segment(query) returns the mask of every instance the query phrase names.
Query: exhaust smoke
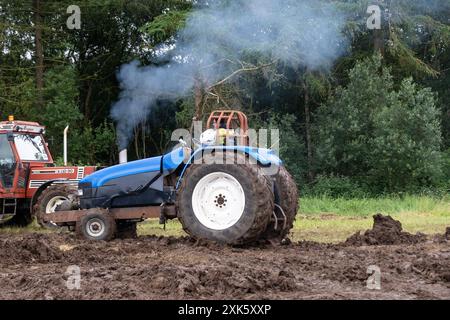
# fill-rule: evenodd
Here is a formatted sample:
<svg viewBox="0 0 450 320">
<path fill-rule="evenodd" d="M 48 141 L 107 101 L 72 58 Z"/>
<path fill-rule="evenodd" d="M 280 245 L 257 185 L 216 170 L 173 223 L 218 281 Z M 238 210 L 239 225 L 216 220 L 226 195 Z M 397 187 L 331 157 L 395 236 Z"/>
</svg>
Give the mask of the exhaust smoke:
<svg viewBox="0 0 450 320">
<path fill-rule="evenodd" d="M 188 17 L 185 27 L 177 34 L 175 43 L 171 45 L 166 44 L 154 51 L 160 53 L 156 58 L 167 61 L 164 65 L 142 67 L 138 61 L 123 65 L 117 75 L 122 91 L 117 102 L 112 106 L 111 117 L 117 122 L 118 142 L 120 150 L 126 148 L 133 135 L 133 129 L 149 116 L 153 106 L 161 99 L 173 101 L 192 94 L 192 90 L 199 81 L 208 87 L 223 79 L 242 67 L 241 61 L 248 61 L 249 57 L 258 56 L 262 61 L 282 63 L 294 68 L 302 66 L 312 70 L 331 67 L 332 63 L 348 49 L 348 42 L 341 32 L 345 24 L 346 18 L 331 2 L 323 0 L 232 0 L 218 0 L 196 7 Z"/>
</svg>

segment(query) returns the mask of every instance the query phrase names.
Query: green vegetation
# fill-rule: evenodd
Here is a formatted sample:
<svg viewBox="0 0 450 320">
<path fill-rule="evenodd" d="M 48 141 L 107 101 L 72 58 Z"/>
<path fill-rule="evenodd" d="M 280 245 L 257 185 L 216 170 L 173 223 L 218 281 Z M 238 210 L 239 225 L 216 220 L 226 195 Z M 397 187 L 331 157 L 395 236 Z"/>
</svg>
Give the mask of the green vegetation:
<svg viewBox="0 0 450 320">
<path fill-rule="evenodd" d="M 225 44 L 218 47 L 218 57 L 229 62 L 230 74 L 238 67 L 251 69 L 202 92 L 191 92 L 176 101 L 158 101 L 148 118 L 133 129 L 134 136 L 128 149 L 130 160 L 151 156 L 165 151 L 171 132 L 178 127 L 189 128 L 195 113 L 204 118 L 212 109 L 225 108 L 241 109 L 248 114 L 251 126 L 279 128 L 281 132 L 280 153 L 301 188 L 302 194 L 312 197 L 355 198 L 370 198 L 408 193 L 444 196 L 450 188 L 450 27 L 449 19 L 450 0 L 411 1 L 399 0 L 380 3 L 382 12 L 389 11 L 392 15 L 388 22 L 384 16 L 380 32 L 366 29 L 368 0 L 340 0 L 332 2 L 347 18 L 343 32 L 349 49 L 328 68 L 311 69 L 304 65 L 292 66 L 257 53 L 251 48 L 237 60 Z M 161 66 L 167 62 L 158 55 L 159 48 L 169 48 L 181 40 L 181 31 L 195 8 L 208 5 L 208 1 L 170 0 L 77 0 L 82 12 L 82 26 L 80 30 L 66 29 L 67 7 L 74 2 L 70 0 L 52 1 L 42 0 L 28 1 L 0 0 L 0 120 L 13 113 L 17 119 L 38 121 L 47 126 L 47 136 L 50 148 L 56 159 L 62 155 L 62 129 L 69 124 L 69 161 L 75 164 L 109 165 L 117 163 L 116 130 L 110 115 L 111 105 L 117 101 L 121 91 L 116 75 L 120 66 L 135 60 L 146 66 Z M 322 1 L 314 1 L 319 7 Z"/>
<path fill-rule="evenodd" d="M 361 198 L 349 199 L 342 198 L 318 197 L 304 197 L 300 199 L 300 215 L 313 216 L 328 213 L 343 216 L 355 216 L 366 217 L 376 213 L 389 214 L 416 213 L 427 213 L 439 216 L 450 216 L 450 197 L 437 198 L 426 196 L 418 196 L 406 195 L 402 197 Z"/>
<path fill-rule="evenodd" d="M 426 196 L 418 196 L 407 195 L 400 197 L 360 198 L 351 199 L 322 197 L 317 198 L 307 197 L 300 199 L 301 207 L 298 218 L 294 226 L 293 240 L 307 240 L 323 242 L 339 242 L 344 240 L 353 233 L 371 228 L 373 223 L 372 216 L 377 213 L 388 215 L 401 222 L 405 231 L 412 233 L 421 232 L 427 234 L 445 233 L 446 226 L 450 226 L 450 200 L 448 196 L 441 198 Z"/>
<path fill-rule="evenodd" d="M 356 232 L 366 230 L 371 228 L 373 223 L 372 217 L 350 216 L 341 216 L 330 214 L 324 214 L 315 216 L 299 216 L 296 222 L 291 236 L 292 240 L 297 241 L 304 240 L 322 242 L 340 242 L 345 241 L 348 237 Z M 446 227 L 450 225 L 450 210 L 444 215 L 429 213 L 407 212 L 392 214 L 393 218 L 401 222 L 404 230 L 414 234 L 418 232 L 424 233 L 429 235 L 445 233 Z"/>
<path fill-rule="evenodd" d="M 321 174 L 334 174 L 349 178 L 360 186 L 371 186 L 365 189 L 373 194 L 400 191 L 418 191 L 423 187 L 437 186 L 442 176 L 442 172 L 440 156 L 441 130 L 435 97 L 430 89 L 419 89 L 410 78 L 404 79 L 399 85 L 399 89 L 395 90 L 392 76 L 388 68 L 382 67 L 381 56 L 376 56 L 358 63 L 349 73 L 349 82 L 346 88 L 338 87 L 335 96 L 317 111 L 317 151 L 318 169 Z"/>
</svg>

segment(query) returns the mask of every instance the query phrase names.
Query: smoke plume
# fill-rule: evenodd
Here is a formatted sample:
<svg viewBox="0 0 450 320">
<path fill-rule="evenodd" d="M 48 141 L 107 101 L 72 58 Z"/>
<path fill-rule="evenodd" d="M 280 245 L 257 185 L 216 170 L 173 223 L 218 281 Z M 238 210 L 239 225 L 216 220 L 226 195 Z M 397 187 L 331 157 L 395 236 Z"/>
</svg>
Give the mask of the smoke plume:
<svg viewBox="0 0 450 320">
<path fill-rule="evenodd" d="M 160 50 L 169 62 L 161 66 L 142 66 L 135 61 L 121 67 L 118 78 L 122 90 L 118 101 L 112 107 L 111 116 L 117 123 L 119 148 L 126 148 L 133 133 L 133 128 L 148 116 L 153 106 L 161 99 L 176 100 L 191 93 L 198 79 L 206 86 L 212 85 L 240 67 L 237 61 L 244 61 L 247 57 L 256 55 L 267 61 L 276 61 L 294 67 L 305 67 L 311 70 L 330 67 L 335 60 L 347 50 L 348 42 L 341 33 L 347 19 L 329 1 L 315 0 L 224 0 L 211 2 L 207 5 L 197 7 L 190 15 L 183 30 L 178 33 L 176 44 L 169 49 Z"/>
</svg>

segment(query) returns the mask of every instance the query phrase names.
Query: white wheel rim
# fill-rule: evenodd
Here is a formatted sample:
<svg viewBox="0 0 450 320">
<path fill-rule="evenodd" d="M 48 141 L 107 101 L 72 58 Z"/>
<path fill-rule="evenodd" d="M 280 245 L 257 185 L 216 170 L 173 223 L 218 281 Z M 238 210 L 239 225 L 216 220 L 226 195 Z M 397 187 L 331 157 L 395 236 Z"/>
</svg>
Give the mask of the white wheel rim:
<svg viewBox="0 0 450 320">
<path fill-rule="evenodd" d="M 203 177 L 197 184 L 194 189 L 192 196 L 192 203 L 194 214 L 201 224 L 210 229 L 215 230 L 225 230 L 236 224 L 243 214 L 245 205 L 245 194 L 243 188 L 236 178 L 231 175 L 224 172 L 214 172 Z"/>
<path fill-rule="evenodd" d="M 93 237 L 97 237 L 101 235 L 104 231 L 105 229 L 105 225 L 103 221 L 99 219 L 95 218 L 88 221 L 86 227 L 87 230 L 86 231 L 89 236 Z"/>
<path fill-rule="evenodd" d="M 46 208 L 46 214 L 53 213 L 54 213 L 58 205 L 62 204 L 64 201 L 68 200 L 68 198 L 61 196 L 55 196 L 47 203 Z"/>
</svg>

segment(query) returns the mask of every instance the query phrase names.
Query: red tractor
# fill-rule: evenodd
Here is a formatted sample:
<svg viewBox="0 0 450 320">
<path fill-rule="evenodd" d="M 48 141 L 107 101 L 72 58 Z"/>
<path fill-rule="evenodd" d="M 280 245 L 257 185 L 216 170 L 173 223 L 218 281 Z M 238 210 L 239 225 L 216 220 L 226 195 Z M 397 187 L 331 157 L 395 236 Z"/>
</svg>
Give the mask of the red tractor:
<svg viewBox="0 0 450 320">
<path fill-rule="evenodd" d="M 35 216 L 40 225 L 46 226 L 44 215 L 54 212 L 58 205 L 76 195 L 78 181 L 96 170 L 96 167 L 80 167 L 72 166 L 56 167 L 43 136 L 46 128 L 35 122 L 15 121 L 12 115 L 8 120 L 0 122 L 0 225 L 15 225 L 24 226 L 30 224 Z"/>
</svg>

